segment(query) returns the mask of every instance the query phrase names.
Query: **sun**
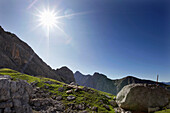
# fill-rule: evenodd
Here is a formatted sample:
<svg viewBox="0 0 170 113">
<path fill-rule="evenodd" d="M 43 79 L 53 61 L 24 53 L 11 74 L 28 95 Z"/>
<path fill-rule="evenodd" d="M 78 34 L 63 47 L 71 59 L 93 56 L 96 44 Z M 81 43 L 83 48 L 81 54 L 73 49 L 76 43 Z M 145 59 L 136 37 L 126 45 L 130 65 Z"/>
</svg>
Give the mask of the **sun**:
<svg viewBox="0 0 170 113">
<path fill-rule="evenodd" d="M 40 11 L 39 12 L 39 16 L 38 14 L 39 20 L 38 18 L 39 24 L 40 25 L 46 27 L 47 29 L 52 28 L 56 26 L 57 26 L 57 25 L 59 22 L 57 18 L 58 17 L 56 12 L 52 10 L 46 9 L 48 10 Z"/>
<path fill-rule="evenodd" d="M 45 11 L 41 13 L 43 14 L 40 15 L 40 20 L 41 24 L 47 27 L 53 27 L 55 25 L 56 21 L 56 17 L 55 13 L 49 11 Z"/>
<path fill-rule="evenodd" d="M 50 33 L 54 32 L 54 31 L 58 30 L 57 32 L 59 31 L 64 37 L 65 38 L 67 39 L 67 43 L 69 43 L 71 39 L 71 37 L 65 32 L 63 28 L 65 27 L 62 27 L 66 24 L 62 23 L 64 21 L 70 17 L 72 17 L 76 15 L 85 14 L 83 13 L 62 13 L 63 10 L 56 10 L 55 8 L 51 9 L 50 10 L 49 6 L 46 8 L 44 8 L 40 10 L 41 9 L 35 8 L 35 10 L 36 12 L 32 15 L 36 16 L 37 20 L 36 18 L 37 25 L 32 29 L 40 28 L 44 28 L 43 29 L 45 32 L 48 39 L 50 38 Z"/>
</svg>

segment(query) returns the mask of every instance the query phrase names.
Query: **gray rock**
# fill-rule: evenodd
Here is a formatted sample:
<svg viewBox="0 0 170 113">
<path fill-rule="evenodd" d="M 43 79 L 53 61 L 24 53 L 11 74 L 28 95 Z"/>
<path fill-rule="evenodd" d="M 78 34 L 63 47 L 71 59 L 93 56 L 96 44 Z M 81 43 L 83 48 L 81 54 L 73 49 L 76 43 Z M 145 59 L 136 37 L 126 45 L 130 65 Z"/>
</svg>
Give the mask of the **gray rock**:
<svg viewBox="0 0 170 113">
<path fill-rule="evenodd" d="M 12 112 L 10 107 L 6 107 L 4 110 L 4 113 L 11 113 Z"/>
<path fill-rule="evenodd" d="M 113 100 L 116 101 L 116 97 L 114 97 Z"/>
<path fill-rule="evenodd" d="M 81 91 L 78 89 L 80 88 L 77 88 L 73 90 L 76 92 Z"/>
<path fill-rule="evenodd" d="M 153 112 L 158 110 L 158 108 L 160 108 L 164 107 L 169 103 L 170 97 L 170 92 L 169 92 L 163 88 L 158 86 L 150 85 L 136 84 L 132 84 L 124 87 L 118 94 L 116 100 L 119 106 L 120 107 L 127 110 L 133 111 L 137 111 L 146 112 L 153 111 Z"/>
<path fill-rule="evenodd" d="M 83 103 L 76 105 L 77 110 L 85 110 L 86 108 L 85 104 Z"/>
<path fill-rule="evenodd" d="M 11 108 L 13 105 L 12 101 L 8 101 L 10 102 L 0 102 L 0 108 L 7 108 L 7 107 Z"/>
<path fill-rule="evenodd" d="M 74 82 L 71 82 L 70 85 L 78 85 Z"/>
<path fill-rule="evenodd" d="M 32 110 L 29 104 L 28 103 L 30 102 L 30 98 L 33 91 L 33 88 L 26 82 L 22 80 L 14 81 L 12 81 L 8 78 L 0 78 L 0 108 L 5 110 L 3 111 L 6 113 L 14 112 L 19 113 L 23 112 L 21 113 L 32 113 Z M 11 109 L 12 108 L 14 109 Z"/>
<path fill-rule="evenodd" d="M 57 95 L 56 100 L 60 101 L 64 98 L 62 96 L 58 96 Z"/>
<path fill-rule="evenodd" d="M 83 91 L 88 92 L 89 90 L 89 88 L 84 86 L 82 89 Z"/>
<path fill-rule="evenodd" d="M 8 75 L 0 75 L 0 78 L 6 78 L 10 79 L 12 78 Z"/>
<path fill-rule="evenodd" d="M 109 111 L 110 111 L 110 107 L 107 105 L 103 105 L 103 107 L 104 107 Z"/>
<path fill-rule="evenodd" d="M 108 102 L 110 103 L 110 105 L 114 106 L 112 107 L 117 107 L 118 106 L 116 102 L 117 101 L 112 100 Z"/>
<path fill-rule="evenodd" d="M 74 96 L 68 96 L 67 99 L 69 101 L 75 100 L 77 98 Z"/>
<path fill-rule="evenodd" d="M 44 83 L 50 84 L 54 84 L 54 82 L 50 81 L 45 81 Z"/>
<path fill-rule="evenodd" d="M 84 111 L 80 111 L 77 113 L 87 113 L 89 112 L 85 110 Z"/>
<path fill-rule="evenodd" d="M 96 111 L 97 112 L 98 111 L 98 107 L 92 107 L 92 111 Z"/>
<path fill-rule="evenodd" d="M 107 95 L 104 95 L 109 99 L 111 99 L 111 97 Z"/>
<path fill-rule="evenodd" d="M 44 86 L 45 89 L 49 89 L 49 86 L 45 85 Z"/>
<path fill-rule="evenodd" d="M 63 113 L 64 109 L 65 111 L 65 106 L 61 103 L 63 102 L 56 101 L 50 98 L 35 98 L 37 99 L 32 99 L 31 102 L 32 108 L 37 111 L 39 111 L 43 113 L 57 113 L 58 112 Z"/>
<path fill-rule="evenodd" d="M 115 113 L 124 113 L 127 112 L 123 109 L 119 107 L 115 107 L 117 108 L 114 108 Z"/>
<path fill-rule="evenodd" d="M 62 104 L 61 103 L 57 103 L 56 105 L 55 103 L 55 109 L 58 111 L 64 111 L 65 110 L 65 106 Z"/>
<path fill-rule="evenodd" d="M 67 94 L 70 94 L 74 92 L 71 90 L 66 91 Z"/>
<path fill-rule="evenodd" d="M 63 92 L 64 90 L 64 88 L 63 87 L 60 87 L 59 86 L 58 91 Z"/>
<path fill-rule="evenodd" d="M 125 113 L 133 113 L 130 111 L 125 111 Z"/>
<path fill-rule="evenodd" d="M 10 86 L 11 80 L 7 78 L 0 78 L 0 93 L 1 97 L 0 95 L 0 101 L 6 101 L 10 99 L 10 89 L 11 87 Z"/>
</svg>

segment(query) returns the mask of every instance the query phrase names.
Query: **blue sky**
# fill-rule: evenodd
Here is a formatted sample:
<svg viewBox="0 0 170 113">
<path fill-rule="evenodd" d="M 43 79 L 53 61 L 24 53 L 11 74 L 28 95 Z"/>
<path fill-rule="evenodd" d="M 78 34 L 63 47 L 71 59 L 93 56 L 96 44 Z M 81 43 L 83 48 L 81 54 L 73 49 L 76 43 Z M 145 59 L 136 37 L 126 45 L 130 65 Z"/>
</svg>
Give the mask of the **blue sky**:
<svg viewBox="0 0 170 113">
<path fill-rule="evenodd" d="M 55 69 L 64 66 L 68 66 L 74 72 L 78 70 L 85 74 L 92 74 L 97 71 L 104 74 L 113 79 L 124 77 L 127 75 L 133 75 L 142 78 L 155 80 L 158 73 L 160 76 L 160 81 L 170 81 L 170 7 L 169 9 L 170 2 L 167 0 L 48 0 L 38 0 L 31 6 L 30 6 L 35 0 L 0 0 L 0 25 L 6 30 L 15 33 L 20 38 L 31 46 L 38 55 L 50 66 Z M 60 20 L 63 23 L 61 27 L 67 35 L 55 28 L 50 29 L 50 33 L 49 38 L 47 38 L 46 31 L 42 26 L 36 27 L 39 23 L 37 22 L 38 17 L 34 15 L 37 14 L 37 9 L 41 11 L 48 6 L 56 11 L 61 10 L 59 14 L 61 16 L 68 12 L 78 14 L 69 18 L 64 18 Z"/>
</svg>

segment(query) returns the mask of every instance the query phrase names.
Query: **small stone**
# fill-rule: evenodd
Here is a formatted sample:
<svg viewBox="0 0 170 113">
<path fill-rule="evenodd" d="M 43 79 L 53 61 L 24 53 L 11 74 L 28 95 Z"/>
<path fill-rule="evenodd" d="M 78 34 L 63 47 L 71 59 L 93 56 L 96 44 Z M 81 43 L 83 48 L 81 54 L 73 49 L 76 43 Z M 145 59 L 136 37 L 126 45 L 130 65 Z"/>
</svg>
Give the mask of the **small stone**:
<svg viewBox="0 0 170 113">
<path fill-rule="evenodd" d="M 71 82 L 70 85 L 78 85 L 74 82 Z"/>
<path fill-rule="evenodd" d="M 8 107 L 4 109 L 4 113 L 11 113 L 11 108 Z"/>
<path fill-rule="evenodd" d="M 103 104 L 103 100 L 99 100 L 100 103 Z"/>
<path fill-rule="evenodd" d="M 80 113 L 87 113 L 89 112 L 85 110 L 83 111 L 77 112 Z"/>
<path fill-rule="evenodd" d="M 78 92 L 80 90 L 77 88 L 73 90 L 76 92 Z"/>
<path fill-rule="evenodd" d="M 63 99 L 62 96 L 57 96 L 56 99 L 57 100 L 59 101 Z"/>
<path fill-rule="evenodd" d="M 75 100 L 77 98 L 74 96 L 68 96 L 67 99 L 69 101 Z"/>
<path fill-rule="evenodd" d="M 63 92 L 64 90 L 64 88 L 63 87 L 60 87 L 59 86 L 58 91 Z"/>
<path fill-rule="evenodd" d="M 84 86 L 82 89 L 83 91 L 88 92 L 89 88 L 88 88 Z"/>
<path fill-rule="evenodd" d="M 45 85 L 44 86 L 45 89 L 49 89 L 49 86 Z"/>
<path fill-rule="evenodd" d="M 45 81 L 44 83 L 50 84 L 54 84 L 54 82 L 50 81 Z"/>
<path fill-rule="evenodd" d="M 112 107 L 117 107 L 118 106 L 116 102 L 117 101 L 112 100 L 108 102 L 110 103 L 110 105 L 114 106 Z"/>
<path fill-rule="evenodd" d="M 38 102 L 37 102 L 33 104 L 35 105 L 33 106 L 40 107 L 40 103 Z"/>
<path fill-rule="evenodd" d="M 80 104 L 76 105 L 76 108 L 79 110 L 85 110 L 86 108 L 85 104 L 81 103 L 83 104 Z"/>
<path fill-rule="evenodd" d="M 54 95 L 53 94 L 52 99 L 56 99 L 56 96 Z"/>
<path fill-rule="evenodd" d="M 67 85 L 67 87 L 66 85 L 67 89 L 73 89 L 73 85 Z"/>
<path fill-rule="evenodd" d="M 40 87 L 36 87 L 36 90 L 39 91 L 40 89 Z"/>
<path fill-rule="evenodd" d="M 6 78 L 11 79 L 11 76 L 7 75 L 3 75 L 1 76 L 0 77 L 1 78 Z"/>
<path fill-rule="evenodd" d="M 107 105 L 103 105 L 106 109 L 110 111 L 110 107 Z"/>
<path fill-rule="evenodd" d="M 92 107 L 92 111 L 96 111 L 97 112 L 98 111 L 98 107 Z"/>
<path fill-rule="evenodd" d="M 71 94 L 72 92 L 72 90 L 69 90 L 65 92 L 68 94 Z"/>
<path fill-rule="evenodd" d="M 109 99 L 111 99 L 111 97 L 107 95 L 104 95 Z"/>
</svg>

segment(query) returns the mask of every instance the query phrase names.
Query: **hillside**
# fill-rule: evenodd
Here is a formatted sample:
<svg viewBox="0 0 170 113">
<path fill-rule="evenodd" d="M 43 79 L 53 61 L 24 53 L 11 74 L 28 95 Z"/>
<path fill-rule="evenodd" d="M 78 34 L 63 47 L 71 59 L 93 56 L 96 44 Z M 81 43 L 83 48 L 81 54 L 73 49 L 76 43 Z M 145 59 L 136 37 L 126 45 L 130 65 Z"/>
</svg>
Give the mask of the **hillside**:
<svg viewBox="0 0 170 113">
<path fill-rule="evenodd" d="M 31 94 L 29 105 L 33 111 L 33 113 L 39 113 L 48 112 L 53 113 L 51 112 L 64 113 L 114 113 L 117 108 L 117 104 L 115 102 L 115 96 L 111 94 L 100 91 L 90 88 L 81 86 L 77 86 L 75 83 L 67 84 L 60 82 L 56 80 L 42 77 L 35 77 L 15 71 L 10 69 L 4 68 L 5 69 L 0 69 L 0 80 L 2 81 L 6 80 L 2 78 L 4 76 L 8 78 L 11 77 L 9 81 L 19 81 L 17 83 L 18 85 L 16 86 L 14 84 L 10 87 L 14 88 L 21 84 L 18 83 L 20 82 L 26 84 L 23 82 L 28 82 L 29 88 L 28 88 L 25 88 L 30 90 L 30 92 L 31 92 L 30 88 L 33 87 L 32 96 Z M 24 110 L 20 108 L 22 107 L 20 106 L 12 106 L 9 104 L 4 101 L 0 102 L 1 107 L 0 110 L 1 111 L 5 113 L 6 109 L 8 112 L 12 110 L 15 112 L 17 112 L 13 110 L 16 108 L 19 110 L 16 111 L 21 112 L 20 110 Z M 161 111 L 157 111 L 156 113 L 169 113 L 169 109 L 166 109 Z M 0 86 L 0 94 L 4 92 L 4 91 L 5 90 L 1 89 L 4 85 Z M 19 96 L 18 90 L 21 93 L 18 88 L 17 95 L 17 99 Z M 11 108 L 7 108 L 4 106 L 8 106 L 10 105 L 12 107 Z M 27 101 L 25 100 L 16 100 L 19 101 Z M 6 84 L 4 87 L 8 88 L 7 87 Z M 26 80 L 22 82 L 21 80 Z M 29 96 L 23 95 L 24 96 L 28 97 Z M 0 99 L 1 100 L 2 100 L 3 96 Z M 31 111 L 27 112 L 31 113 Z"/>
<path fill-rule="evenodd" d="M 89 87 L 99 90 L 110 93 L 115 95 L 126 85 L 134 83 L 152 84 L 156 84 L 156 82 L 149 80 L 140 79 L 132 76 L 128 76 L 124 78 L 120 79 L 110 80 L 112 79 L 107 78 L 107 76 L 99 73 L 95 73 L 92 75 L 84 75 L 81 73 L 77 71 L 74 75 L 76 82 L 76 83 L 80 85 Z M 165 86 L 165 84 L 161 83 L 158 84 L 161 86 Z"/>
<path fill-rule="evenodd" d="M 37 106 L 33 104 L 38 101 L 38 99 L 40 104 L 43 99 L 52 99 L 52 101 L 54 100 L 64 107 L 62 107 L 61 112 L 62 113 L 66 113 L 70 112 L 71 113 L 75 113 L 79 112 L 83 113 L 95 111 L 101 113 L 114 113 L 114 110 L 112 104 L 115 96 L 111 94 L 95 90 L 95 89 L 85 87 L 81 86 L 77 86 L 78 89 L 71 87 L 77 87 L 74 85 L 69 85 L 62 82 L 60 82 L 56 80 L 42 77 L 35 77 L 15 71 L 10 69 L 4 68 L 5 69 L 0 69 L 0 76 L 5 75 L 7 75 L 11 76 L 14 81 L 21 80 L 25 80 L 33 86 L 35 91 L 37 92 L 36 94 L 34 93 L 31 100 L 32 104 L 30 104 L 32 107 L 35 113 L 41 112 L 44 111 L 40 108 L 44 106 Z M 74 97 L 76 98 L 72 100 L 68 100 L 69 95 L 70 96 Z M 72 91 L 70 93 L 66 92 L 68 91 Z M 48 104 L 45 105 L 48 106 Z M 46 111 L 48 110 L 46 109 L 45 109 Z"/>
<path fill-rule="evenodd" d="M 54 79 L 67 83 L 73 82 L 75 81 L 74 76 L 72 71 L 66 67 L 63 67 L 59 69 L 54 70 L 43 61 L 33 50 L 30 46 L 18 38 L 15 34 L 8 32 L 4 31 L 4 30 L 0 25 L 0 68 L 8 68 L 16 70 L 20 72 L 35 76 L 41 75 L 42 76 Z"/>
</svg>

